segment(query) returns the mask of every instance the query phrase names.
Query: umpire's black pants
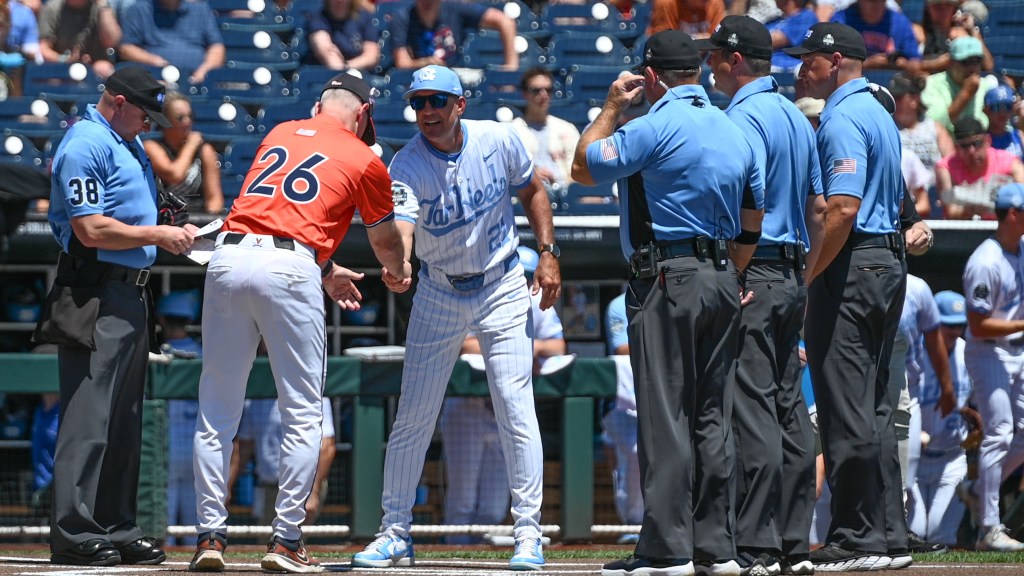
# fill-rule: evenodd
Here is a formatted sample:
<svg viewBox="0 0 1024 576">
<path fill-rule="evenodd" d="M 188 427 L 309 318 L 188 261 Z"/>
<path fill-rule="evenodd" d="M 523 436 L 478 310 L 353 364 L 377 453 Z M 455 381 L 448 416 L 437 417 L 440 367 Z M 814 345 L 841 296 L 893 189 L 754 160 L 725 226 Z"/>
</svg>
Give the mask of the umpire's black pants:
<svg viewBox="0 0 1024 576">
<path fill-rule="evenodd" d="M 814 435 L 801 389 L 801 373 L 798 350 L 806 303 L 806 294 L 801 273 L 793 262 L 755 260 L 746 270 L 746 289 L 754 292 L 754 298 L 741 311 L 739 351 L 736 373 L 735 403 L 732 422 L 736 446 L 736 546 L 742 548 L 757 549 L 790 555 L 806 555 L 809 551 L 809 532 L 814 505 L 815 467 Z"/>
<path fill-rule="evenodd" d="M 638 448 L 644 499 L 644 518 L 636 554 L 653 558 L 692 558 L 700 560 L 720 560 L 736 558 L 732 530 L 734 518 L 731 506 L 732 464 L 727 447 L 732 440 L 726 399 L 731 393 L 737 343 L 739 291 L 735 268 L 730 262 L 721 266 L 697 257 L 679 257 L 658 263 L 659 273 L 655 278 L 632 280 L 627 295 L 628 331 L 637 400 L 639 437 Z"/>
<path fill-rule="evenodd" d="M 849 243 L 809 288 L 805 343 L 816 398 L 818 418 L 828 480 L 832 493 L 832 520 L 827 540 L 848 550 L 874 553 L 903 552 L 907 550 L 906 528 L 892 405 L 887 391 L 890 357 L 903 306 L 906 284 L 906 263 L 899 254 L 884 246 L 862 246 L 852 250 Z"/>
<path fill-rule="evenodd" d="M 148 355 L 148 290 L 121 281 L 106 280 L 101 282 L 99 313 L 94 334 L 96 350 L 58 346 L 58 357 L 60 384 L 60 421 L 54 461 L 53 492 L 50 545 L 53 552 L 59 552 L 91 539 L 105 539 L 117 546 L 128 544 L 144 536 L 136 524 L 137 494 L 140 465 L 143 393 Z"/>
</svg>

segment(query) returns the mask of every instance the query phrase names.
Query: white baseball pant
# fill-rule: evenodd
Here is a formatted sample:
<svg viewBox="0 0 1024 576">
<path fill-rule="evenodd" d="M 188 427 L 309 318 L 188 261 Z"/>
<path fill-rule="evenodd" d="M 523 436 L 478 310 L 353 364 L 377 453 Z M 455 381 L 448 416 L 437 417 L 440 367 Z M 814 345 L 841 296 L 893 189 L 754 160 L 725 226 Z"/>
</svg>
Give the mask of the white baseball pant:
<svg viewBox="0 0 1024 576">
<path fill-rule="evenodd" d="M 954 450 L 942 456 L 929 456 L 926 451 L 920 458 L 917 471 L 917 481 L 911 490 L 910 500 L 908 504 L 908 527 L 928 542 L 955 545 L 958 540 L 957 535 L 966 507 L 956 494 L 956 487 L 966 476 L 968 467 L 966 456 L 962 450 Z"/>
</svg>

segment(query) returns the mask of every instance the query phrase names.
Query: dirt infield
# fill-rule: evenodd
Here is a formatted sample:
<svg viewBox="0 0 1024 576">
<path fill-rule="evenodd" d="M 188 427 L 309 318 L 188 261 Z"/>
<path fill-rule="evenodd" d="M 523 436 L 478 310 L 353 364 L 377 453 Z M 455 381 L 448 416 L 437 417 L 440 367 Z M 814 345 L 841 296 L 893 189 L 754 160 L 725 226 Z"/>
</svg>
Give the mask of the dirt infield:
<svg viewBox="0 0 1024 576">
<path fill-rule="evenodd" d="M 446 558 L 419 558 L 415 567 L 399 569 L 353 569 L 349 563 L 350 556 L 360 548 L 351 546 L 310 546 L 310 552 L 320 559 L 327 572 L 379 573 L 391 576 L 462 576 L 472 574 L 514 574 L 507 570 L 507 561 L 500 559 L 479 559 L 480 550 L 474 549 L 471 554 L 475 558 L 458 558 L 455 549 L 442 546 L 421 547 L 421 554 L 437 551 L 447 551 Z M 158 566 L 120 566 L 105 568 L 83 568 L 53 565 L 48 562 L 48 552 L 43 545 L 0 545 L 0 576 L 73 576 L 77 575 L 186 574 L 189 555 L 187 550 L 180 548 L 169 549 L 169 560 Z M 900 572 L 907 576 L 963 576 L 967 575 L 1024 576 L 1024 554 L 1020 563 L 944 563 L 941 556 L 916 561 L 914 565 Z M 560 555 L 565 550 L 581 557 L 569 559 L 550 558 L 545 569 L 537 574 L 565 575 L 598 574 L 602 564 L 608 561 L 608 554 L 621 548 L 623 557 L 630 552 L 628 547 L 606 546 L 552 546 L 552 555 Z M 259 566 L 261 546 L 237 546 L 229 549 L 226 573 L 263 573 Z M 594 550 L 594 557 L 586 558 L 588 549 Z M 487 548 L 498 554 L 502 553 L 500 549 Z"/>
</svg>

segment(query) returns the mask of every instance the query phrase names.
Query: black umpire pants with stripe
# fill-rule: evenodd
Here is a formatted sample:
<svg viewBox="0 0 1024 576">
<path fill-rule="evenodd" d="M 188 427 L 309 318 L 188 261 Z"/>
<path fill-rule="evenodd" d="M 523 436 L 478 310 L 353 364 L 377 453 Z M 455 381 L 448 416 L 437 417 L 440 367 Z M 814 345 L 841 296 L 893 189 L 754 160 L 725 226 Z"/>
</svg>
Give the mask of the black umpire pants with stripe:
<svg viewBox="0 0 1024 576">
<path fill-rule="evenodd" d="M 851 249 L 849 243 L 809 288 L 805 335 L 805 345 L 814 388 L 827 477 L 832 494 L 831 511 L 833 517 L 826 540 L 848 550 L 873 553 L 904 552 L 908 549 L 897 444 L 888 386 L 890 357 L 903 306 L 906 286 L 906 262 L 900 255 L 883 246 L 867 246 Z"/>
<path fill-rule="evenodd" d="M 137 495 L 141 453 L 142 405 L 149 349 L 147 290 L 115 279 L 100 282 L 100 306 L 94 334 L 96 351 L 60 345 L 58 349 L 60 388 L 60 421 L 54 461 L 53 492 L 50 545 L 52 552 L 62 551 L 91 539 L 107 539 L 116 546 L 125 545 L 145 536 L 136 524 Z"/>
<path fill-rule="evenodd" d="M 644 497 L 644 517 L 636 554 L 653 558 L 690 558 L 700 560 L 722 560 L 736 557 L 733 535 L 731 433 L 726 399 L 731 393 L 735 364 L 739 310 L 738 280 L 732 262 L 719 266 L 710 260 L 693 257 L 680 257 L 659 262 L 659 274 L 653 278 L 631 280 L 627 296 L 628 331 L 637 402 L 639 463 Z"/>
<path fill-rule="evenodd" d="M 746 289 L 754 292 L 754 298 L 741 311 L 733 425 L 736 447 L 736 547 L 793 555 L 806 555 L 809 551 L 809 533 L 815 497 L 815 458 L 814 435 L 801 387 L 801 373 L 798 350 L 806 303 L 806 292 L 801 273 L 793 262 L 754 260 L 746 271 Z"/>
</svg>

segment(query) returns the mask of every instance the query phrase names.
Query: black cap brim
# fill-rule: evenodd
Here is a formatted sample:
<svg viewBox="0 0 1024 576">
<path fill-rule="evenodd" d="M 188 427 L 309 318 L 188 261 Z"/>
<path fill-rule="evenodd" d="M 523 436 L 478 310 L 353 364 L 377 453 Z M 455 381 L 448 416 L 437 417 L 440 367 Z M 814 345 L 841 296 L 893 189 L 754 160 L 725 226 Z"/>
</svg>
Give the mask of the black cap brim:
<svg viewBox="0 0 1024 576">
<path fill-rule="evenodd" d="M 366 127 L 361 138 L 361 140 L 369 146 L 376 144 L 375 129 L 372 118 L 369 119 Z"/>
<path fill-rule="evenodd" d="M 793 46 L 791 47 L 783 48 L 782 51 L 786 54 L 791 56 L 798 57 L 807 54 L 818 52 L 817 50 L 809 49 L 802 46 Z"/>
<path fill-rule="evenodd" d="M 712 41 L 710 37 L 708 38 L 703 38 L 694 40 L 694 44 L 698 51 L 708 51 L 713 50 L 724 49 Z"/>
<path fill-rule="evenodd" d="M 143 107 L 143 109 L 152 120 L 158 125 L 162 128 L 170 128 L 171 124 L 164 114 L 160 112 L 156 111 Z"/>
</svg>

